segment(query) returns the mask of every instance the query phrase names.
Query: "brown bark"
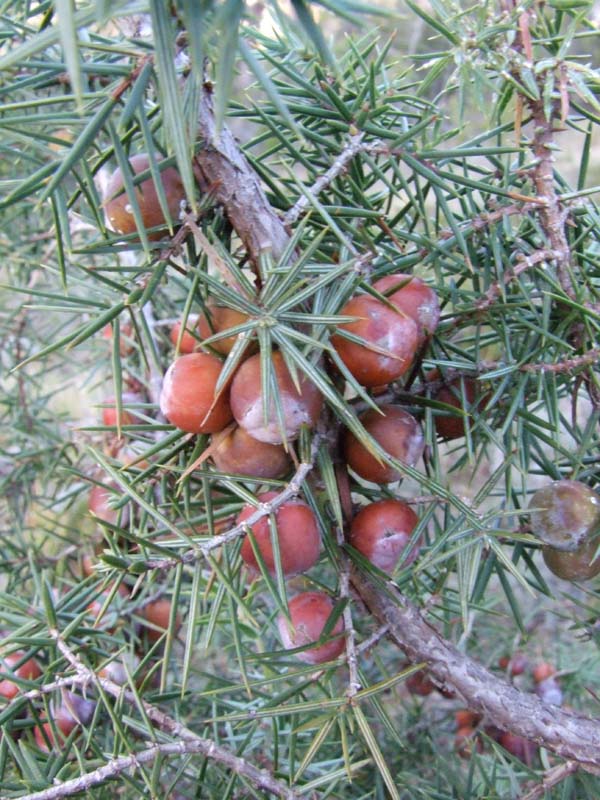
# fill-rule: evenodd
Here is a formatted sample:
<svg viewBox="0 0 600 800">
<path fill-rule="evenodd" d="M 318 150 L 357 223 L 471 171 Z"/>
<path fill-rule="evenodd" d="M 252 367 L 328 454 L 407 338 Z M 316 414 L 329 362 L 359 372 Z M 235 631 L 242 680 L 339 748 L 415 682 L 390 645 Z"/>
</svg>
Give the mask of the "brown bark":
<svg viewBox="0 0 600 800">
<path fill-rule="evenodd" d="M 205 144 L 196 157 L 197 165 L 217 203 L 223 206 L 230 221 L 255 263 L 262 252 L 270 250 L 274 259 L 279 259 L 288 243 L 289 237 L 282 222 L 271 207 L 263 190 L 259 178 L 239 148 L 230 130 L 225 125 L 217 132 L 213 110 L 211 85 L 206 83 L 202 96 L 199 114 L 199 133 Z"/>
<path fill-rule="evenodd" d="M 367 607 L 379 622 L 388 626 L 388 635 L 406 654 L 413 663 L 426 662 L 431 678 L 443 687 L 449 687 L 461 694 L 470 709 L 483 715 L 495 726 L 535 742 L 561 756 L 595 768 L 600 766 L 600 724 L 597 720 L 544 703 L 536 695 L 520 691 L 459 651 L 455 646 L 439 635 L 433 626 L 426 621 L 420 611 L 390 585 L 391 596 L 378 590 L 365 576 L 354 570 L 352 576 L 353 585 Z"/>
</svg>

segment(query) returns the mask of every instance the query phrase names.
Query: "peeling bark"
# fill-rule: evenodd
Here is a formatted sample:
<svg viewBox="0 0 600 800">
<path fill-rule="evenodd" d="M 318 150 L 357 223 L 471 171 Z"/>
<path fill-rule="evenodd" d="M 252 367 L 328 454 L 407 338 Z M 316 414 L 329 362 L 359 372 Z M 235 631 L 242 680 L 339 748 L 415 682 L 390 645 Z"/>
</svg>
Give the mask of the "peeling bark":
<svg viewBox="0 0 600 800">
<path fill-rule="evenodd" d="M 205 145 L 196 155 L 196 163 L 216 202 L 223 206 L 230 221 L 246 248 L 253 262 L 257 262 L 261 253 L 270 250 L 274 259 L 279 260 L 290 239 L 282 222 L 270 205 L 257 175 L 239 148 L 233 135 L 225 124 L 217 134 L 210 83 L 204 86 L 199 113 L 199 133 Z"/>
</svg>

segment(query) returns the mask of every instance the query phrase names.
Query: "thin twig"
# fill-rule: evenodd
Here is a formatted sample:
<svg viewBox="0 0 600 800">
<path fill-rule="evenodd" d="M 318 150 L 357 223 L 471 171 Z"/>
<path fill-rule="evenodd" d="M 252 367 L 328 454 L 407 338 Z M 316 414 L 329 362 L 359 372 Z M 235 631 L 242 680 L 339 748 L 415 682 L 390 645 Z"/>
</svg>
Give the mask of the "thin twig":
<svg viewBox="0 0 600 800">
<path fill-rule="evenodd" d="M 170 570 L 181 564 L 191 564 L 199 560 L 212 551 L 240 537 L 253 525 L 262 518 L 272 513 L 290 498 L 299 493 L 305 478 L 313 468 L 317 452 L 322 440 L 320 435 L 316 433 L 312 443 L 310 461 L 300 463 L 294 475 L 285 488 L 268 502 L 259 504 L 255 512 L 242 523 L 237 524 L 227 531 L 211 538 L 206 542 L 197 544 L 193 549 L 187 551 L 176 557 L 167 559 L 148 559 L 143 562 L 147 570 Z"/>
<path fill-rule="evenodd" d="M 288 210 L 284 216 L 284 224 L 291 225 L 296 222 L 303 213 L 310 205 L 310 196 L 316 196 L 328 186 L 344 171 L 349 163 L 358 153 L 374 147 L 376 143 L 371 143 L 367 145 L 363 142 L 363 133 L 359 133 L 351 137 L 329 169 L 316 180 L 309 190 L 309 194 L 301 196 L 292 207 Z"/>
<path fill-rule="evenodd" d="M 502 282 L 496 282 L 491 285 L 482 299 L 476 303 L 475 308 L 476 312 L 481 312 L 490 306 L 500 297 L 505 286 L 514 280 L 525 271 L 534 267 L 541 263 L 550 261 L 559 257 L 560 253 L 550 250 L 542 249 L 529 255 L 520 254 L 517 258 L 517 262 L 513 269 L 507 271 L 504 275 Z"/>
<path fill-rule="evenodd" d="M 353 621 L 351 604 L 350 581 L 350 561 L 344 550 L 345 540 L 343 530 L 336 525 L 336 536 L 340 551 L 341 567 L 339 581 L 339 597 L 348 601 L 343 612 L 343 618 L 345 630 L 346 657 L 349 676 L 346 694 L 350 703 L 361 688 L 361 683 L 358 676 L 358 664 L 356 640 L 356 633 Z"/>
<path fill-rule="evenodd" d="M 141 705 L 147 718 L 162 731 L 169 734 L 189 746 L 191 750 L 173 751 L 173 753 L 188 752 L 199 753 L 216 762 L 247 780 L 259 789 L 267 791 L 285 800 L 299 800 L 299 795 L 274 778 L 270 773 L 258 769 L 244 759 L 240 758 L 211 740 L 198 736 L 189 729 L 146 701 L 142 700 L 129 690 L 104 677 L 100 677 L 82 662 L 67 644 L 57 629 L 51 629 L 48 634 L 56 641 L 57 647 L 79 677 L 82 684 L 90 683 L 99 686 L 110 695 L 135 707 Z M 116 759 L 75 781 L 90 780 L 92 786 L 118 774 L 131 766 L 135 766 L 141 754 L 135 754 L 127 758 L 133 760 L 126 764 L 122 759 Z M 80 790 L 74 787 L 73 780 L 44 791 L 54 793 L 33 795 L 28 799 L 45 800 L 66 796 Z M 147 761 L 153 760 L 161 751 L 155 747 L 145 751 Z M 86 788 L 85 782 L 81 788 Z"/>
<path fill-rule="evenodd" d="M 573 371 L 583 366 L 587 366 L 593 364 L 600 359 L 600 347 L 596 347 L 581 355 L 560 360 L 554 363 L 546 363 L 542 362 L 522 365 L 519 370 L 526 372 L 545 372 L 560 373 Z"/>
<path fill-rule="evenodd" d="M 542 797 L 547 791 L 570 775 L 575 773 L 579 768 L 579 764 L 574 761 L 567 761 L 562 764 L 556 766 L 545 772 L 541 783 L 537 784 L 529 791 L 521 797 L 521 800 L 537 800 Z"/>
<path fill-rule="evenodd" d="M 20 800 L 54 800 L 88 790 L 120 775 L 121 773 L 138 769 L 143 765 L 153 761 L 160 755 L 179 755 L 202 752 L 196 742 L 179 742 L 166 744 L 155 744 L 146 749 L 127 756 L 121 756 L 110 760 L 103 766 L 91 772 L 41 791 L 21 796 Z"/>
</svg>

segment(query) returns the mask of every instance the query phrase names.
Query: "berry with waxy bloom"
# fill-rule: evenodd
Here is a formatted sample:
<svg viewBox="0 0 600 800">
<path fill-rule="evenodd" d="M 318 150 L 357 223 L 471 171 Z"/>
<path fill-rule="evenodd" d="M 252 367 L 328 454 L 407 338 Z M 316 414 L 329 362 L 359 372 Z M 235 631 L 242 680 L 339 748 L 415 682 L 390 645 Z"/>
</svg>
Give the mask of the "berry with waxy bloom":
<svg viewBox="0 0 600 800">
<path fill-rule="evenodd" d="M 578 481 L 566 480 L 559 480 L 541 488 L 533 495 L 529 504 L 531 528 L 534 535 L 547 545 L 558 550 L 575 551 L 595 534 L 600 531 L 600 496 L 588 486 Z"/>
<path fill-rule="evenodd" d="M 260 478 L 280 478 L 290 470 L 290 459 L 283 446 L 266 443 L 253 438 L 247 431 L 240 427 L 236 426 L 213 435 L 211 444 L 213 461 L 218 470 L 222 472 L 250 476 Z"/>
<path fill-rule="evenodd" d="M 407 566 L 415 560 L 419 551 L 419 544 L 415 543 L 411 549 L 406 551 L 414 529 L 418 522 L 418 517 L 408 505 L 398 500 L 388 499 L 372 503 L 362 508 L 352 520 L 349 537 L 349 543 L 380 569 L 390 574 L 394 571 L 401 557 L 404 556 L 402 565 Z"/>
<path fill-rule="evenodd" d="M 397 379 L 406 373 L 410 367 L 418 348 L 419 340 L 418 325 L 412 317 L 389 306 L 369 295 L 359 295 L 351 299 L 340 311 L 341 316 L 357 317 L 355 321 L 341 323 L 338 327 L 338 332 L 331 337 L 331 343 L 342 361 L 353 376 L 361 385 L 370 387 L 379 386 Z M 362 341 L 355 341 L 344 336 L 344 332 Z"/>
<path fill-rule="evenodd" d="M 317 421 L 321 411 L 323 400 L 321 394 L 315 385 L 299 372 L 299 386 L 296 385 L 280 352 L 276 351 L 271 354 L 271 364 L 276 386 L 272 388 L 269 407 L 265 410 L 261 372 L 261 358 L 259 353 L 250 357 L 238 368 L 231 385 L 230 401 L 232 411 L 238 425 L 246 430 L 254 439 L 271 444 L 278 444 L 295 439 L 299 434 L 301 426 L 305 424 L 312 427 Z M 281 411 L 281 420 L 273 394 L 278 391 Z"/>
<path fill-rule="evenodd" d="M 373 285 L 374 289 L 386 297 L 387 301 L 416 322 L 419 336 L 419 344 L 436 331 L 440 317 L 440 307 L 437 293 L 421 279 L 412 275 L 400 274 L 394 274 L 378 279 Z"/>
<path fill-rule="evenodd" d="M 412 415 L 400 407 L 392 405 L 382 405 L 379 410 L 370 409 L 358 419 L 365 429 L 386 452 L 395 459 L 409 466 L 414 466 L 422 455 L 424 448 L 424 437 L 420 425 Z M 346 429 L 343 440 L 343 448 L 346 461 L 353 471 L 366 480 L 376 483 L 387 483 L 398 480 L 402 477 L 401 473 L 393 467 L 384 463 L 371 453 L 356 437 L 351 431 Z"/>
</svg>

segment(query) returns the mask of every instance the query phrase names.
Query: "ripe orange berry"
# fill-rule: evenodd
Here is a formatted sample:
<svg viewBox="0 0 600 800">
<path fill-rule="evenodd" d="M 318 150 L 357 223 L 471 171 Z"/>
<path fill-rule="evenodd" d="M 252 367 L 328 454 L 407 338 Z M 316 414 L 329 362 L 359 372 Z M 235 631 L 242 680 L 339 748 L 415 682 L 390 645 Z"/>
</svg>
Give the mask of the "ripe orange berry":
<svg viewBox="0 0 600 800">
<path fill-rule="evenodd" d="M 555 674 L 556 670 L 552 665 L 547 662 L 542 662 L 536 665 L 533 670 L 532 673 L 533 678 L 536 683 L 539 683 L 551 677 Z"/>
<path fill-rule="evenodd" d="M 114 397 L 109 397 L 102 402 L 107 406 L 102 409 L 102 420 L 104 425 L 108 427 L 116 427 L 118 415 L 117 412 L 116 401 Z M 136 412 L 123 408 L 120 422 L 121 426 L 134 424 L 140 421 L 136 416 Z M 131 404 L 143 402 L 143 398 L 136 393 L 128 392 L 122 393 L 122 406 L 124 407 Z"/>
<path fill-rule="evenodd" d="M 304 592 L 294 597 L 289 604 L 290 621 L 281 613 L 278 618 L 278 626 L 281 639 L 285 649 L 291 649 L 317 642 L 327 624 L 335 605 L 329 596 L 321 592 Z M 299 659 L 310 664 L 319 664 L 336 658 L 345 650 L 345 641 L 343 636 L 338 636 L 345 630 L 341 616 L 336 622 L 331 633 L 331 640 L 319 646 L 309 648 L 296 654 Z"/>
<path fill-rule="evenodd" d="M 26 655 L 24 651 L 17 651 L 3 656 L 0 662 L 0 671 L 5 673 L 10 671 L 18 678 L 25 680 L 36 680 L 41 674 L 41 669 L 35 658 L 30 658 L 24 661 L 23 660 Z M 17 695 L 20 690 L 20 686 L 9 677 L 0 680 L 0 695 L 6 699 L 11 700 Z"/>
<path fill-rule="evenodd" d="M 454 715 L 457 728 L 459 729 L 467 727 L 472 729 L 476 727 L 481 719 L 480 715 L 468 709 L 458 709 Z"/>
<path fill-rule="evenodd" d="M 230 422 L 232 417 L 229 402 L 229 391 L 227 387 L 215 398 L 215 388 L 223 366 L 217 357 L 204 353 L 192 353 L 180 357 L 171 364 L 164 378 L 160 399 L 160 407 L 162 412 L 171 423 L 182 430 L 192 433 L 214 433 L 220 431 Z"/>
<path fill-rule="evenodd" d="M 112 175 L 107 186 L 105 208 L 109 225 L 114 231 L 124 234 L 135 233 L 137 229 L 131 201 L 124 189 L 123 175 L 119 166 Z M 136 197 L 145 229 L 157 228 L 161 229 L 148 234 L 149 240 L 158 240 L 165 236 L 167 223 L 161 207 L 153 178 L 150 176 L 135 186 Z M 181 203 L 185 198 L 185 192 L 179 174 L 175 168 L 169 167 L 161 170 L 161 180 L 171 220 L 174 225 L 178 225 Z M 141 153 L 130 157 L 129 162 L 134 175 L 144 172 L 151 166 L 148 154 Z"/>
<path fill-rule="evenodd" d="M 308 571 L 317 562 L 320 550 L 320 535 L 316 517 L 308 505 L 300 499 L 293 499 L 281 504 L 274 514 L 282 570 L 284 575 L 289 576 Z M 256 545 L 267 568 L 271 574 L 275 574 L 275 557 L 272 546 L 269 516 L 264 516 L 251 526 Z M 240 551 L 243 560 L 252 569 L 258 572 L 259 568 L 249 537 L 245 537 Z M 248 503 L 242 510 L 237 519 L 238 524 L 243 522 L 256 512 L 256 507 Z M 260 503 L 267 503 L 276 496 L 277 492 L 267 492 L 257 496 Z"/>
<path fill-rule="evenodd" d="M 198 333 L 203 340 L 240 325 L 248 321 L 248 315 L 240 311 L 213 303 L 209 303 L 204 312 L 198 316 Z M 228 355 L 238 339 L 236 334 L 216 341 L 210 344 L 211 348 L 223 355 Z M 257 349 L 257 345 L 254 341 L 245 351 L 248 356 Z"/>
<path fill-rule="evenodd" d="M 372 503 L 362 508 L 352 520 L 349 537 L 350 544 L 367 558 L 376 566 L 389 574 L 393 573 L 401 557 L 404 553 L 403 566 L 407 566 L 415 560 L 420 549 L 417 542 L 408 553 L 406 549 L 414 529 L 418 522 L 418 517 L 408 505 L 398 500 L 389 499 Z"/>
<path fill-rule="evenodd" d="M 278 478 L 286 474 L 290 468 L 290 459 L 283 446 L 271 444 L 252 438 L 248 432 L 238 426 L 231 430 L 225 430 L 212 436 L 212 458 L 218 471 L 262 478 Z"/>
<path fill-rule="evenodd" d="M 118 521 L 120 511 L 111 507 L 109 503 L 110 498 L 115 498 L 115 493 L 105 486 L 95 484 L 90 491 L 88 502 L 89 511 L 93 513 L 96 517 L 112 525 L 116 525 Z"/>
<path fill-rule="evenodd" d="M 358 419 L 366 430 L 390 456 L 407 465 L 414 466 L 423 453 L 424 447 L 424 439 L 422 430 L 416 419 L 409 413 L 396 405 L 382 405 L 379 411 L 370 409 Z M 353 471 L 366 480 L 376 483 L 387 483 L 398 480 L 402 477 L 399 471 L 381 461 L 371 454 L 352 432 L 346 429 L 343 440 L 343 448 L 346 461 Z"/>
<path fill-rule="evenodd" d="M 186 327 L 180 342 L 179 352 L 182 356 L 193 352 L 199 349 L 200 345 L 199 340 L 190 332 L 197 329 L 198 319 L 197 315 L 190 315 L 187 319 Z M 172 326 L 170 334 L 170 339 L 173 345 L 176 346 L 180 335 L 180 332 L 183 322 L 179 321 Z"/>
<path fill-rule="evenodd" d="M 400 311 L 412 318 L 417 324 L 419 339 L 419 345 L 436 330 L 440 316 L 439 300 L 436 292 L 421 279 L 411 275 L 399 274 L 382 277 L 373 284 L 373 288 L 381 294 Z"/>
<path fill-rule="evenodd" d="M 148 640 L 153 643 L 157 642 L 169 629 L 172 605 L 171 601 L 167 598 L 161 598 L 144 605 L 140 612 L 140 616 L 146 621 L 146 631 Z M 174 635 L 177 635 L 182 623 L 181 616 L 177 611 L 175 618 L 173 630 Z"/>
<path fill-rule="evenodd" d="M 322 397 L 315 385 L 303 376 L 299 375 L 299 392 L 280 352 L 276 351 L 271 354 L 271 362 L 279 395 L 283 419 L 279 420 L 276 404 L 273 395 L 265 416 L 262 386 L 260 353 L 252 356 L 241 365 L 234 376 L 231 387 L 231 408 L 238 425 L 243 428 L 255 439 L 272 444 L 281 444 L 284 440 L 291 441 L 297 437 L 303 424 L 314 425 L 319 417 L 322 406 Z"/>
<path fill-rule="evenodd" d="M 338 327 L 339 332 L 331 336 L 331 343 L 350 372 L 362 386 L 377 386 L 388 383 L 402 376 L 410 368 L 418 347 L 419 338 L 417 325 L 413 319 L 405 313 L 401 313 L 369 295 L 360 295 L 351 299 L 340 311 L 340 315 L 358 317 L 354 322 L 341 323 Z M 364 343 L 355 342 L 343 336 L 343 331 L 361 339 Z"/>
</svg>

